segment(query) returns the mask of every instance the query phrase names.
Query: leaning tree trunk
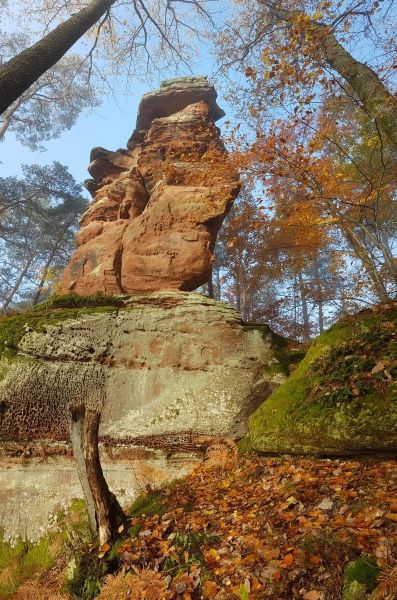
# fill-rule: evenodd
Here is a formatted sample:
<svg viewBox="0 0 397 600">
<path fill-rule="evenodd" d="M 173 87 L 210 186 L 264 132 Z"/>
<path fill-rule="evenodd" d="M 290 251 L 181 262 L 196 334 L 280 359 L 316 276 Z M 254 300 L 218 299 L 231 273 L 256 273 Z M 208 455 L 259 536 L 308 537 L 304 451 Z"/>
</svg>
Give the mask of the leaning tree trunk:
<svg viewBox="0 0 397 600">
<path fill-rule="evenodd" d="M 397 148 L 397 101 L 372 69 L 365 64 L 358 61 L 343 47 L 326 25 L 315 21 L 310 21 L 311 33 L 317 36 L 317 42 L 323 58 L 333 70 L 337 72 L 351 87 L 357 95 L 369 115 L 376 120 L 380 128 Z M 302 12 L 295 10 L 284 10 L 279 5 L 275 6 L 267 0 L 259 0 L 269 11 L 272 16 L 293 26 L 295 19 Z"/>
<path fill-rule="evenodd" d="M 35 44 L 21 52 L 9 61 L 0 67 L 0 115 L 43 74 L 61 59 L 66 52 L 95 24 L 98 19 L 106 13 L 116 0 L 93 0 L 88 6 L 72 16 L 67 20 L 59 25 Z"/>
<path fill-rule="evenodd" d="M 71 411 L 71 422 L 70 431 L 73 450 L 79 476 L 86 502 L 90 526 L 93 534 L 97 534 L 101 545 L 110 540 L 116 533 L 118 527 L 126 522 L 126 517 L 115 496 L 110 490 L 104 477 L 100 461 L 98 443 L 98 437 L 100 418 L 100 412 L 82 407 Z"/>
</svg>

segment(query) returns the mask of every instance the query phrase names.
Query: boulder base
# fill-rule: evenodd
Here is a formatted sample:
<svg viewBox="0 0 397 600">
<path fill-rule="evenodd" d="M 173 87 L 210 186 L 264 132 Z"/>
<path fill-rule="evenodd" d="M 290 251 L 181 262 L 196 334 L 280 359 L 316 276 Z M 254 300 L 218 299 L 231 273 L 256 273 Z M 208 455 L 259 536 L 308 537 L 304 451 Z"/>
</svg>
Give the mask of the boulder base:
<svg viewBox="0 0 397 600">
<path fill-rule="evenodd" d="M 106 307 L 85 313 L 83 308 L 72 318 L 66 309 L 47 311 L 44 325 L 37 312 L 35 318 L 26 318 L 23 335 L 18 343 L 19 351 L 12 359 L 3 358 L 0 365 L 3 378 L 0 384 L 0 404 L 2 411 L 0 438 L 11 440 L 47 439 L 59 440 L 68 439 L 67 409 L 84 398 L 86 405 L 104 397 L 101 425 L 101 438 L 109 442 L 131 441 L 142 436 L 157 436 L 172 432 L 204 432 L 208 434 L 240 437 L 245 433 L 247 417 L 273 389 L 285 379 L 275 355 L 275 338 L 266 326 L 256 327 L 243 325 L 237 312 L 230 306 L 193 293 L 170 292 L 128 298 L 122 308 Z"/>
</svg>

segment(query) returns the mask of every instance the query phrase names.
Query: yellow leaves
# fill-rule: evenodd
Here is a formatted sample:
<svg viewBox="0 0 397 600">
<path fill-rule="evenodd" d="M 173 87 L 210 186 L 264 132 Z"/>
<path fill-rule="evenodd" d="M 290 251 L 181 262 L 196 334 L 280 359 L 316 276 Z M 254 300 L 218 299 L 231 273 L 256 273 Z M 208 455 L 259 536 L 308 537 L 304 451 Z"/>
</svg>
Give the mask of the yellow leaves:
<svg viewBox="0 0 397 600">
<path fill-rule="evenodd" d="M 374 148 L 378 148 L 380 147 L 380 143 L 381 141 L 378 135 L 375 135 L 365 140 L 364 145 L 369 148 L 373 149 Z"/>
</svg>

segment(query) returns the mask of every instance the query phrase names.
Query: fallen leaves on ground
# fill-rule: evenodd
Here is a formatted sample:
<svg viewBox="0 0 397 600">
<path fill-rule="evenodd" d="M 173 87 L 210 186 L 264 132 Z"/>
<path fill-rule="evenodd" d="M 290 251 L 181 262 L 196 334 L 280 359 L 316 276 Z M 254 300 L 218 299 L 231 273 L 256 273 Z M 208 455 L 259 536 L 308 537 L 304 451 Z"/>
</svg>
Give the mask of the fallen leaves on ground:
<svg viewBox="0 0 397 600">
<path fill-rule="evenodd" d="M 397 539 L 397 472 L 395 462 L 386 459 L 338 460 L 283 457 L 269 458 L 246 455 L 239 458 L 236 466 L 227 471 L 215 467 L 211 470 L 200 467 L 191 475 L 158 492 L 166 510 L 162 515 L 133 517 L 131 524 L 138 532 L 137 537 L 125 540 L 119 548 L 119 555 L 124 569 L 138 573 L 142 568 L 162 572 L 175 599 L 224 598 L 226 592 L 248 600 L 273 599 L 335 600 L 341 597 L 343 570 L 348 562 L 364 553 L 382 556 L 382 549 Z"/>
</svg>

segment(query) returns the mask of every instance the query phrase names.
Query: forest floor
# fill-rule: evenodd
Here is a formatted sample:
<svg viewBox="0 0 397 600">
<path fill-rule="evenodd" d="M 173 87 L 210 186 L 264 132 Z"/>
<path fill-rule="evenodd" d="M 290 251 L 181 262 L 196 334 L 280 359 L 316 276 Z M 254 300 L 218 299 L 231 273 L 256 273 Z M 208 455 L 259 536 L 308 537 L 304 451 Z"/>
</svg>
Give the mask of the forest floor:
<svg viewBox="0 0 397 600">
<path fill-rule="evenodd" d="M 94 562 L 116 568 L 115 574 L 105 577 L 99 599 L 104 600 L 159 600 L 168 598 L 178 600 L 208 599 L 225 600 L 293 599 L 314 600 L 329 600 L 373 598 L 397 599 L 397 463 L 391 459 L 366 458 L 352 459 L 301 458 L 288 456 L 267 457 L 247 453 L 233 458 L 227 453 L 219 453 L 205 462 L 190 475 L 159 490 L 151 490 L 134 503 L 131 513 L 131 530 L 120 532 L 120 539 L 99 549 L 91 546 L 85 549 Z M 351 595 L 345 586 L 353 581 L 359 582 Z"/>
</svg>

